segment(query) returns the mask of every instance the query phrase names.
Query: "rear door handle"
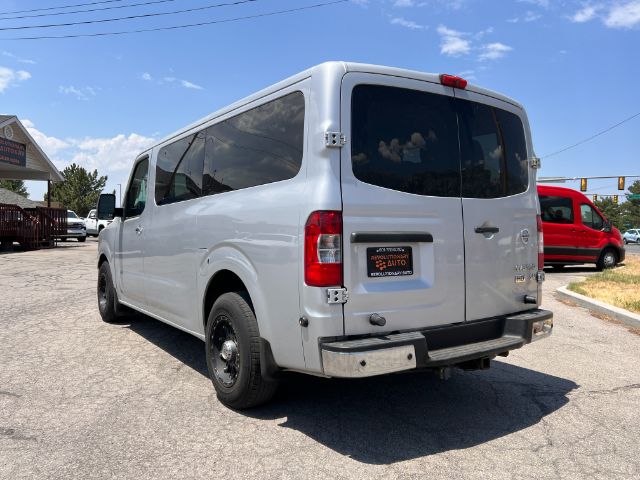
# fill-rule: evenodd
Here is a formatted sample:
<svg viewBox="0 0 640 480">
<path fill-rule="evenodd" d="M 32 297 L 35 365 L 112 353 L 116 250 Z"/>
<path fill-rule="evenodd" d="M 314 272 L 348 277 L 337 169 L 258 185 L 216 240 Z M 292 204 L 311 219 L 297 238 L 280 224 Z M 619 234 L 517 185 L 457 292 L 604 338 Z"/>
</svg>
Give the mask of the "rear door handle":
<svg viewBox="0 0 640 480">
<path fill-rule="evenodd" d="M 489 233 L 494 234 L 499 232 L 499 228 L 498 227 L 484 226 L 478 226 L 480 227 L 475 227 L 475 233 L 483 234 L 485 233 Z"/>
</svg>

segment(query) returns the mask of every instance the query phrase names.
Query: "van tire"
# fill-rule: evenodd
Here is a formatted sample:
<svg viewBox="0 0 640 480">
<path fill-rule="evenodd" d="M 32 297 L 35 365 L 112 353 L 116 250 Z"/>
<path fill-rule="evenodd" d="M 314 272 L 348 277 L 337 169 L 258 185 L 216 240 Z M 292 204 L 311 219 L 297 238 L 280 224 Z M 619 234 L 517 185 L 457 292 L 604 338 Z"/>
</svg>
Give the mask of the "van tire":
<svg viewBox="0 0 640 480">
<path fill-rule="evenodd" d="M 248 295 L 244 292 L 230 292 L 222 295 L 215 301 L 207 319 L 205 344 L 207 368 L 219 400 L 228 407 L 239 410 L 257 406 L 270 400 L 276 392 L 278 385 L 277 381 L 268 381 L 262 377 L 260 360 L 262 344 L 255 315 L 251 307 Z M 230 347 L 225 350 L 222 345 L 229 343 Z"/>
<path fill-rule="evenodd" d="M 82 242 L 81 243 L 86 241 L 86 236 L 82 237 L 79 237 L 77 238 L 78 242 Z"/>
<path fill-rule="evenodd" d="M 597 270 L 601 271 L 605 269 L 612 268 L 616 266 L 618 262 L 618 256 L 615 250 L 611 248 L 605 248 L 601 254 L 596 264 Z"/>
<path fill-rule="evenodd" d="M 105 261 L 100 266 L 98 274 L 97 296 L 98 300 L 99 312 L 103 320 L 108 323 L 116 322 L 120 316 L 118 309 L 118 298 L 113 283 L 109 263 Z"/>
</svg>

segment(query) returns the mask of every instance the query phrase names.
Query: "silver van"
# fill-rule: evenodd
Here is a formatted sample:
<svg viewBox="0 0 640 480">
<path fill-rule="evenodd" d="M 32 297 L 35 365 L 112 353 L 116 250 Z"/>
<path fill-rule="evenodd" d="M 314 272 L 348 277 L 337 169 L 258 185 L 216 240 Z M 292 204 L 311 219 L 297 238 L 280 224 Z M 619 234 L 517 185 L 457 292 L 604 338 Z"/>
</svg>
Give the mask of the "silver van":
<svg viewBox="0 0 640 480">
<path fill-rule="evenodd" d="M 452 366 L 468 369 L 488 368 L 491 359 L 552 333 L 552 312 L 539 309 L 543 277 L 542 234 L 535 180 L 536 160 L 525 110 L 512 100 L 449 75 L 436 75 L 379 66 L 332 62 L 313 67 L 177 131 L 138 156 L 133 165 L 122 208 L 116 208 L 113 194 L 99 197 L 98 218 L 115 220 L 100 234 L 98 258 L 98 304 L 103 320 L 113 322 L 127 306 L 204 339 L 209 374 L 221 402 L 233 408 L 248 408 L 272 397 L 283 371 L 294 371 L 329 377 L 364 377 L 418 369 L 447 373 Z"/>
</svg>

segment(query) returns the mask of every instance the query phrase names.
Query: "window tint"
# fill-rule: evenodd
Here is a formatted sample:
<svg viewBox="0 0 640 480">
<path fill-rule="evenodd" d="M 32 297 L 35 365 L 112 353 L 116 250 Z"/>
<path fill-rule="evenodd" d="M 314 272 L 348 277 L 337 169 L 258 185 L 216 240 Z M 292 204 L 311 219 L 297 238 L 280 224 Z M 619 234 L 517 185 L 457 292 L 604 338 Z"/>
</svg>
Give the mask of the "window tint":
<svg viewBox="0 0 640 480">
<path fill-rule="evenodd" d="M 140 215 L 143 211 L 146 205 L 147 191 L 148 161 L 147 157 L 136 165 L 130 185 L 125 198 L 125 217 L 134 217 Z"/>
<path fill-rule="evenodd" d="M 354 88 L 352 96 L 352 138 L 351 144 L 352 166 L 355 177 L 366 183 L 414 194 L 450 197 L 460 196 L 460 187 L 457 121 L 453 105 L 454 99 L 450 97 L 411 90 L 383 86 L 359 85 Z"/>
<path fill-rule="evenodd" d="M 573 210 L 572 201 L 570 198 L 554 196 L 540 196 L 541 215 L 544 222 L 564 224 L 573 224 Z"/>
<path fill-rule="evenodd" d="M 162 205 L 195 198 L 201 195 L 202 183 L 202 171 L 204 159 L 204 131 L 181 139 L 160 149 L 157 159 L 155 190 L 155 197 L 157 205 Z"/>
<path fill-rule="evenodd" d="M 71 211 L 66 212 L 68 213 L 68 218 L 78 218 L 78 217 L 75 212 Z"/>
<path fill-rule="evenodd" d="M 589 205 L 585 204 L 580 205 L 581 212 L 582 224 L 596 230 L 602 230 L 604 227 L 604 221 L 600 215 Z"/>
<path fill-rule="evenodd" d="M 207 195 L 245 188 L 293 178 L 300 169 L 303 153 L 304 125 L 304 95 L 300 92 L 295 92 L 213 125 L 206 130 L 206 154 L 203 181 L 203 194 Z"/>
<path fill-rule="evenodd" d="M 476 198 L 496 198 L 517 194 L 525 191 L 528 186 L 528 164 L 523 125 L 518 116 L 507 111 L 470 101 L 458 100 L 460 127 L 460 139 L 462 182 L 462 196 Z"/>
</svg>

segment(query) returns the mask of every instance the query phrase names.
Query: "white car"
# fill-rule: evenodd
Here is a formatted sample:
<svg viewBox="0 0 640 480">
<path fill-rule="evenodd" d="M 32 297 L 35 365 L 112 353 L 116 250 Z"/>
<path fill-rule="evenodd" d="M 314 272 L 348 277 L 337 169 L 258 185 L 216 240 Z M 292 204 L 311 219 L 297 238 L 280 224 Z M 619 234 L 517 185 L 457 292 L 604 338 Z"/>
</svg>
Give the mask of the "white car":
<svg viewBox="0 0 640 480">
<path fill-rule="evenodd" d="M 102 319 L 112 323 L 126 305 L 204 340 L 208 372 L 221 402 L 236 409 L 262 404 L 272 396 L 282 372 L 293 371 L 326 377 L 356 378 L 414 370 L 431 370 L 446 378 L 453 367 L 485 370 L 493 358 L 552 334 L 553 313 L 540 309 L 544 271 L 542 227 L 535 180 L 539 161 L 534 155 L 527 116 L 521 104 L 497 93 L 470 85 L 460 77 L 333 61 L 309 69 L 181 129 L 140 154 L 133 164 L 122 209 L 115 209 L 115 194 L 101 195 L 97 218 L 116 218 L 99 236 L 97 302 Z"/>
<path fill-rule="evenodd" d="M 60 237 L 63 240 L 67 240 L 71 238 L 75 238 L 80 242 L 85 242 L 87 235 L 85 224 L 83 219 L 79 217 L 75 212 L 71 210 L 67 210 L 67 234 Z"/>
<path fill-rule="evenodd" d="M 632 243 L 640 243 L 640 229 L 631 229 L 626 231 L 623 235 L 623 240 L 625 244 Z"/>
<path fill-rule="evenodd" d="M 85 219 L 86 231 L 87 235 L 90 236 L 97 237 L 102 230 L 104 228 L 110 224 L 113 221 L 104 219 L 103 220 L 99 220 L 96 215 L 96 209 L 89 210 L 90 211 Z"/>
</svg>

